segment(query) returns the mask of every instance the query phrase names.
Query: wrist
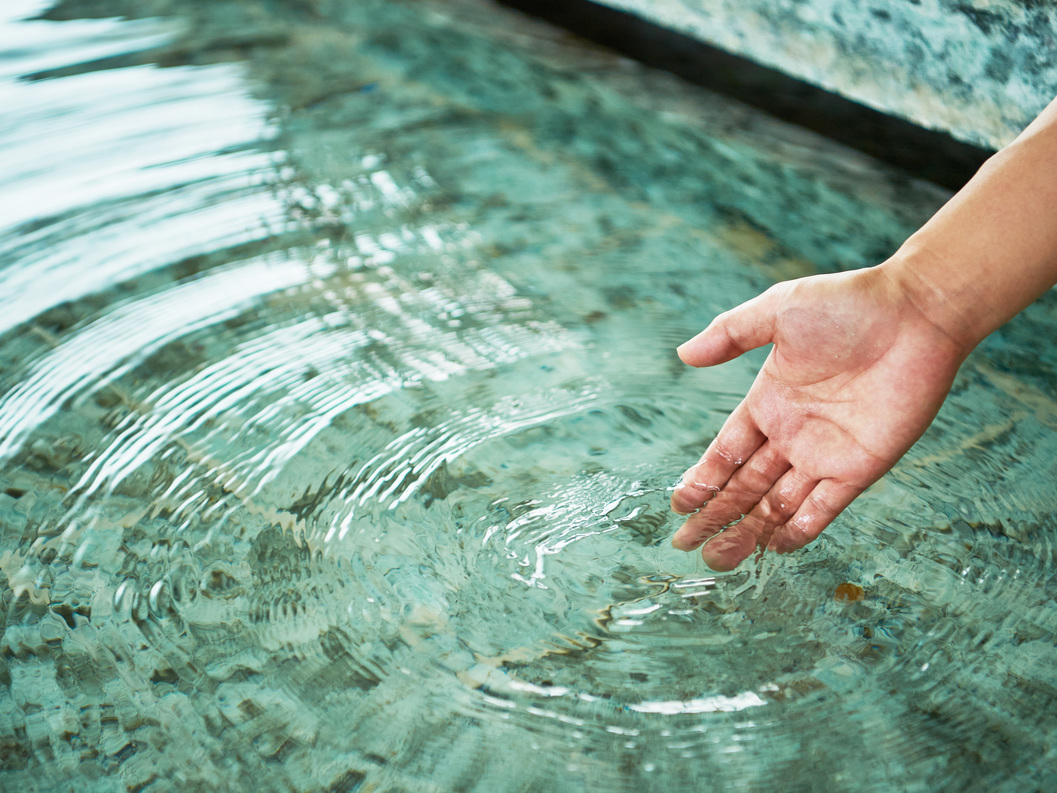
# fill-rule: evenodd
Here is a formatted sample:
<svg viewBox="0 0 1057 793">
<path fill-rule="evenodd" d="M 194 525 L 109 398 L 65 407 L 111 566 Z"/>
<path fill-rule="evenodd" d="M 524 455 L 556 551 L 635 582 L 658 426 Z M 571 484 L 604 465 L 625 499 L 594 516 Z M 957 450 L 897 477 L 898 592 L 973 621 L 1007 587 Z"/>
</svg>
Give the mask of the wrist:
<svg viewBox="0 0 1057 793">
<path fill-rule="evenodd" d="M 971 181 L 879 268 L 922 316 L 951 339 L 964 357 L 984 338 L 1030 304 L 1057 281 L 1057 228 L 1051 220 L 1057 199 L 1057 118 L 1040 119 L 1047 122 L 1034 131 L 1030 129 L 1012 144 L 989 159 Z"/>
<path fill-rule="evenodd" d="M 988 303 L 979 290 L 983 288 L 968 267 L 956 268 L 951 262 L 910 238 L 891 259 L 874 268 L 895 292 L 899 301 L 953 345 L 957 355 L 963 359 L 988 335 L 1006 319 L 992 316 Z"/>
</svg>

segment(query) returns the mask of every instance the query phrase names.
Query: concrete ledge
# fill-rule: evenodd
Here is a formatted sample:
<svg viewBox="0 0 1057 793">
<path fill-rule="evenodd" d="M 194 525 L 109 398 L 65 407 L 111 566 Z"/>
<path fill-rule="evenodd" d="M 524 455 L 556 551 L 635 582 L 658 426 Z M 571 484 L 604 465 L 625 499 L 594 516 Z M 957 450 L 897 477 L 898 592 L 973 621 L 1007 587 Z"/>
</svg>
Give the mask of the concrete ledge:
<svg viewBox="0 0 1057 793">
<path fill-rule="evenodd" d="M 875 0 L 867 3 L 836 0 L 598 0 L 605 5 L 622 9 L 873 107 L 980 146 L 997 149 L 1009 142 L 1057 93 L 1057 6 L 1032 0 Z"/>
</svg>

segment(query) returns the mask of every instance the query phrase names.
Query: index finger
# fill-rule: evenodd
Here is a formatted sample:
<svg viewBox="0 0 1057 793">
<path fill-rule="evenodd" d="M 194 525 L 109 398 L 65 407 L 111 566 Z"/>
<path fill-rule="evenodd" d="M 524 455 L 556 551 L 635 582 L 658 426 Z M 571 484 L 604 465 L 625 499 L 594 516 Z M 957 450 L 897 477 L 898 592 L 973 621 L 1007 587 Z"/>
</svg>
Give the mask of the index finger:
<svg viewBox="0 0 1057 793">
<path fill-rule="evenodd" d="M 711 497 L 725 486 L 733 473 L 761 447 L 766 437 L 753 420 L 743 401 L 730 415 L 697 464 L 687 470 L 671 495 L 671 509 L 680 514 L 687 514 L 701 508 Z"/>
</svg>

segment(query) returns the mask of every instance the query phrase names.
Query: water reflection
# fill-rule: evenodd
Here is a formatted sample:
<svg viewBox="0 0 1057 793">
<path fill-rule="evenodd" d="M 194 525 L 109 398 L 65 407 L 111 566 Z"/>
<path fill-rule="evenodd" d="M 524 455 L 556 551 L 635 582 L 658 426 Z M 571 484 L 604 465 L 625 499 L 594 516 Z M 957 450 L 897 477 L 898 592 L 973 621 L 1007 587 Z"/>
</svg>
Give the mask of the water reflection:
<svg viewBox="0 0 1057 793">
<path fill-rule="evenodd" d="M 1055 589 L 1052 571 L 1053 350 L 1018 368 L 1016 337 L 1051 325 L 1054 306 L 1042 304 L 972 361 L 935 430 L 912 456 L 809 551 L 717 576 L 669 548 L 668 489 L 752 380 L 754 361 L 689 374 L 666 352 L 722 309 L 782 276 L 868 259 L 942 199 L 934 189 L 899 181 L 850 155 L 470 0 L 439 3 L 368 2 L 330 7 L 189 4 L 175 20 L 56 19 L 94 14 L 92 3 L 68 3 L 55 12 L 32 2 L 4 7 L 3 37 L 24 43 L 0 64 L 8 110 L 0 122 L 0 150 L 13 164 L 0 179 L 0 563 L 4 620 L 0 659 L 0 786 L 11 789 L 188 787 L 272 790 L 677 790 L 715 787 L 804 790 L 1046 787 L 1053 733 Z"/>
</svg>

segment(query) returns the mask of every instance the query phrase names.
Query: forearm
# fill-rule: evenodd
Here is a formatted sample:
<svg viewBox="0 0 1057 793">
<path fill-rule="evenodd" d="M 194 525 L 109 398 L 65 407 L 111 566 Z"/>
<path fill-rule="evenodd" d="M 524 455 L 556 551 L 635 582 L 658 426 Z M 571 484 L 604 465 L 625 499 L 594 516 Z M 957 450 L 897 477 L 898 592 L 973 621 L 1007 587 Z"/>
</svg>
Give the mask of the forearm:
<svg viewBox="0 0 1057 793">
<path fill-rule="evenodd" d="M 1011 144 L 990 159 L 974 178 L 880 268 L 930 321 L 942 329 L 967 354 L 973 347 L 1057 282 L 1057 100 Z"/>
</svg>

